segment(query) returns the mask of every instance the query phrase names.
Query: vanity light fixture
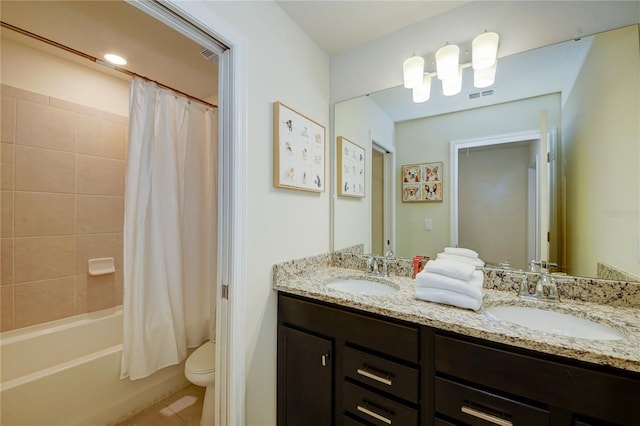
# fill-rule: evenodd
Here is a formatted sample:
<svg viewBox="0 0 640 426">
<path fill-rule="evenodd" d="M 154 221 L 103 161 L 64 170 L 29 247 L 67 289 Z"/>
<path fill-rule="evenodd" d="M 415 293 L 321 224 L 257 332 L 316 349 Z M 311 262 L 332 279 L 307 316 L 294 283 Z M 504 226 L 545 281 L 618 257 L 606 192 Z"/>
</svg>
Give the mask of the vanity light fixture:
<svg viewBox="0 0 640 426">
<path fill-rule="evenodd" d="M 447 96 L 454 96 L 462 91 L 463 68 L 473 68 L 474 76 L 474 86 L 478 88 L 485 88 L 494 84 L 497 65 L 497 53 L 499 37 L 496 32 L 485 32 L 475 37 L 472 42 L 472 62 L 459 64 L 460 48 L 456 45 L 446 44 L 435 52 L 436 72 L 424 72 L 424 58 L 414 55 L 403 62 L 404 87 L 412 89 L 412 98 L 415 103 L 425 102 L 430 96 L 430 88 L 432 77 L 436 76 L 442 82 L 443 94 Z"/>
<path fill-rule="evenodd" d="M 118 55 L 112 53 L 108 53 L 104 55 L 105 60 L 112 64 L 117 65 L 126 65 L 127 63 L 126 59 Z"/>
</svg>

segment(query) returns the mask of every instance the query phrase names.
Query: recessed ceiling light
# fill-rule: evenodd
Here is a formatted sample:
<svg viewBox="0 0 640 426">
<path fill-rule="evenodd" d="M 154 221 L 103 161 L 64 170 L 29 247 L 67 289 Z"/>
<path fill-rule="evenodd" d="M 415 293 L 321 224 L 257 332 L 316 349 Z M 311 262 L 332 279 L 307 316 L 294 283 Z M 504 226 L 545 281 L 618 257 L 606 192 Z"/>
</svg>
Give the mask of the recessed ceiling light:
<svg viewBox="0 0 640 426">
<path fill-rule="evenodd" d="M 126 65 L 127 61 L 122 57 L 118 55 L 109 53 L 104 55 L 105 60 L 106 60 L 111 63 L 117 65 Z"/>
</svg>

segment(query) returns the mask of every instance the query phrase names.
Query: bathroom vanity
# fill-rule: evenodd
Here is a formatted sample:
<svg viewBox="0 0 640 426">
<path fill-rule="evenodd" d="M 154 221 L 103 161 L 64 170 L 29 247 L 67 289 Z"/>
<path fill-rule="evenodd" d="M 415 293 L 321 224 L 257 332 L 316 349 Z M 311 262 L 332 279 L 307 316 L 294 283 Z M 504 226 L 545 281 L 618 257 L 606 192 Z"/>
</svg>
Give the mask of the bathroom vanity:
<svg viewBox="0 0 640 426">
<path fill-rule="evenodd" d="M 327 266 L 308 273 L 274 275 L 274 286 L 278 292 L 278 425 L 582 425 L 640 425 L 640 311 L 635 308 L 617 308 L 569 301 L 561 303 L 564 309 L 589 310 L 622 332 L 624 338 L 613 341 L 593 341 L 553 335 L 495 321 L 482 312 L 474 312 L 413 299 L 413 279 L 398 277 L 387 279 L 398 291 L 392 295 L 376 296 L 356 295 L 327 288 L 327 283 L 343 276 L 368 278 L 357 271 Z M 513 292 L 486 290 L 485 305 L 521 303 Z"/>
</svg>

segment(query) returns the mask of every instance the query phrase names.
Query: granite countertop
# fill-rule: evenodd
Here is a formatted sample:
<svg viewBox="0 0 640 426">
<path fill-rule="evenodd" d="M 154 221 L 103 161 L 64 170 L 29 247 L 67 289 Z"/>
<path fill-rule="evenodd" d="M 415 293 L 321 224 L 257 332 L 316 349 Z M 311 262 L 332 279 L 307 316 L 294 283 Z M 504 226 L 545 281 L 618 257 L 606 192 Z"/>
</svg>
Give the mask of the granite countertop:
<svg viewBox="0 0 640 426">
<path fill-rule="evenodd" d="M 610 366 L 640 373 L 640 309 L 631 307 L 617 307 L 571 300 L 556 302 L 531 301 L 519 298 L 514 291 L 484 289 L 483 308 L 477 312 L 415 299 L 414 292 L 415 284 L 413 279 L 404 277 L 378 278 L 359 270 L 328 266 L 286 274 L 274 273 L 274 289 L 284 293 L 289 293 L 431 327 L 483 339 L 602 365 Z M 563 336 L 539 331 L 492 319 L 484 312 L 484 308 L 499 305 L 515 305 L 536 307 L 574 315 L 609 325 L 625 337 L 619 340 L 590 340 Z M 359 279 L 363 278 L 380 281 L 398 288 L 398 293 L 381 296 L 362 296 L 330 289 L 326 284 L 339 279 Z"/>
</svg>

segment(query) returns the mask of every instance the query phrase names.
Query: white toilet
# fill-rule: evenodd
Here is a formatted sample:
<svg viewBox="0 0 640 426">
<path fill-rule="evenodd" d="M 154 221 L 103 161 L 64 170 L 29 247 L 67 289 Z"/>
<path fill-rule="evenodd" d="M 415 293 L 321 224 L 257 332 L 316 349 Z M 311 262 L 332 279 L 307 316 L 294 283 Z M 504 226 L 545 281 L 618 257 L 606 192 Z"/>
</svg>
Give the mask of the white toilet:
<svg viewBox="0 0 640 426">
<path fill-rule="evenodd" d="M 214 426 L 214 406 L 215 402 L 214 397 L 215 390 L 214 386 L 215 380 L 215 341 L 207 341 L 193 352 L 187 359 L 185 365 L 185 377 L 192 383 L 196 385 L 205 387 L 205 394 L 203 404 L 203 408 L 200 425 L 203 426 Z"/>
</svg>

